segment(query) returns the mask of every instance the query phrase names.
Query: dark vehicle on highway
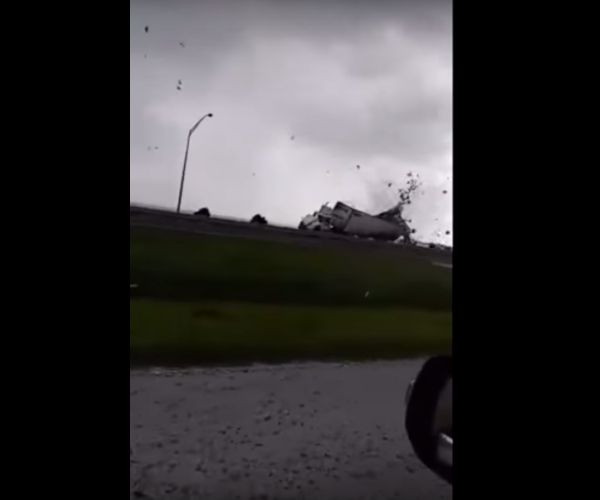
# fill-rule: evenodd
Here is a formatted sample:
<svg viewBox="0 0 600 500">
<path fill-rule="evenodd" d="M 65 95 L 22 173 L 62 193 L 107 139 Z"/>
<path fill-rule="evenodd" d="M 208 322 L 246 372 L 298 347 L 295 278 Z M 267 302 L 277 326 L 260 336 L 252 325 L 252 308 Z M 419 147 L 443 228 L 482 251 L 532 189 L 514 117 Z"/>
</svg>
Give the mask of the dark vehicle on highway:
<svg viewBox="0 0 600 500">
<path fill-rule="evenodd" d="M 257 214 L 253 216 L 250 222 L 253 224 L 256 224 L 265 225 L 268 223 L 266 218 L 263 216 L 259 214 Z"/>
<path fill-rule="evenodd" d="M 211 215 L 209 209 L 205 207 L 204 207 L 194 212 L 194 215 L 199 216 L 211 217 L 209 216 Z"/>
</svg>

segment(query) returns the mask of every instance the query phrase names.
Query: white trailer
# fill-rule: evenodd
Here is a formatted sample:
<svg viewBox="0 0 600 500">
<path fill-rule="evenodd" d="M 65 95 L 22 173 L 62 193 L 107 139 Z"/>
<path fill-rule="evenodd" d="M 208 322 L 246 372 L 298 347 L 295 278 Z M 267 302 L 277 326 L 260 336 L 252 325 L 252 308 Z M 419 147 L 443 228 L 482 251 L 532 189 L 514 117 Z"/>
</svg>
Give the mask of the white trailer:
<svg viewBox="0 0 600 500">
<path fill-rule="evenodd" d="M 371 215 L 353 208 L 339 201 L 334 207 L 331 218 L 331 223 L 335 231 L 341 232 L 346 234 L 385 240 L 395 240 L 410 233 L 408 228 L 394 222 Z"/>
<path fill-rule="evenodd" d="M 300 229 L 332 231 L 359 237 L 394 241 L 400 238 L 410 242 L 410 229 L 404 220 L 395 211 L 393 217 L 389 215 L 389 211 L 377 216 L 371 215 L 353 208 L 341 202 L 337 202 L 333 208 L 323 205 L 319 211 L 304 217 L 299 225 Z"/>
</svg>

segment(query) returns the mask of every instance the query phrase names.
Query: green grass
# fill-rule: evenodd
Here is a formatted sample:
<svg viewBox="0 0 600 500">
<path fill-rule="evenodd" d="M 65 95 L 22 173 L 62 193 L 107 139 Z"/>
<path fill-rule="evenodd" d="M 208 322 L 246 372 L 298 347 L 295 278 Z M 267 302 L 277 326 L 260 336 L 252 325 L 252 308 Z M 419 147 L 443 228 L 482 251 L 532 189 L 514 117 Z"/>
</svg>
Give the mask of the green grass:
<svg viewBox="0 0 600 500">
<path fill-rule="evenodd" d="M 367 308 L 302 306 L 237 303 L 187 303 L 135 299 L 130 302 L 130 313 L 132 362 L 140 364 L 156 363 L 179 364 L 216 362 L 275 361 L 310 359 L 356 359 L 409 357 L 435 352 L 448 352 L 450 348 L 451 313 L 411 310 L 399 308 Z"/>
<path fill-rule="evenodd" d="M 130 279 L 140 285 L 137 296 L 175 300 L 218 300 L 277 304 L 399 306 L 423 309 L 446 310 L 451 309 L 451 271 L 403 254 L 396 248 L 373 249 L 338 247 L 307 247 L 286 243 L 211 236 L 207 237 L 166 231 L 131 229 L 130 234 Z M 367 290 L 370 298 L 364 301 Z"/>
<path fill-rule="evenodd" d="M 330 247 L 212 236 L 204 236 L 160 230 L 130 228 L 130 280 L 140 286 L 131 293 L 130 310 L 131 339 L 130 350 L 132 363 L 182 364 L 338 358 L 352 359 L 405 357 L 450 350 L 451 337 L 451 271 L 407 255 L 392 247 Z"/>
</svg>

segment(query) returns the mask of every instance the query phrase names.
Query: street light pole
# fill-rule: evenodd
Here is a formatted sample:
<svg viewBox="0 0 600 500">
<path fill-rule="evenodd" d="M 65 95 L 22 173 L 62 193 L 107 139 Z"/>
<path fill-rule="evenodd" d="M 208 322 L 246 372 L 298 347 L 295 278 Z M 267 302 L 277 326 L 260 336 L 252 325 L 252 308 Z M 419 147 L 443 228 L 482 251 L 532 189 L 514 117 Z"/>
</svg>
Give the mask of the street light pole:
<svg viewBox="0 0 600 500">
<path fill-rule="evenodd" d="M 179 194 L 177 208 L 177 212 L 179 215 L 180 211 L 184 184 L 186 169 L 189 150 L 190 140 L 193 133 L 204 119 L 208 117 L 213 117 L 212 113 L 208 113 L 200 118 L 195 124 L 188 132 L 186 147 L 183 166 L 181 178 Z"/>
</svg>

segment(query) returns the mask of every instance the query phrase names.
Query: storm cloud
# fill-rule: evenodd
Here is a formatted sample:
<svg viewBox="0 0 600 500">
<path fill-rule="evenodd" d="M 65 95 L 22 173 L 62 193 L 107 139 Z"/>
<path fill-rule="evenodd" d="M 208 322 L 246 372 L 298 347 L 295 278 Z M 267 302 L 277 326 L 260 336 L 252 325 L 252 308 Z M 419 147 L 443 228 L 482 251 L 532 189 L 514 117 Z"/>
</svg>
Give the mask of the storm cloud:
<svg viewBox="0 0 600 500">
<path fill-rule="evenodd" d="M 451 242 L 445 232 L 452 226 L 452 33 L 451 2 L 442 1 L 272 1 L 130 0 L 130 201 L 174 208 L 176 204 L 187 132 L 200 116 L 211 111 L 215 116 L 202 122 L 192 139 L 182 208 L 189 210 L 207 206 L 216 214 L 246 219 L 259 212 L 275 223 L 296 226 L 302 216 L 317 209 L 324 202 L 346 201 L 366 211 L 382 211 L 397 201 L 397 189 L 405 184 L 407 172 L 419 173 L 423 188 L 406 212 L 422 239 Z"/>
</svg>

